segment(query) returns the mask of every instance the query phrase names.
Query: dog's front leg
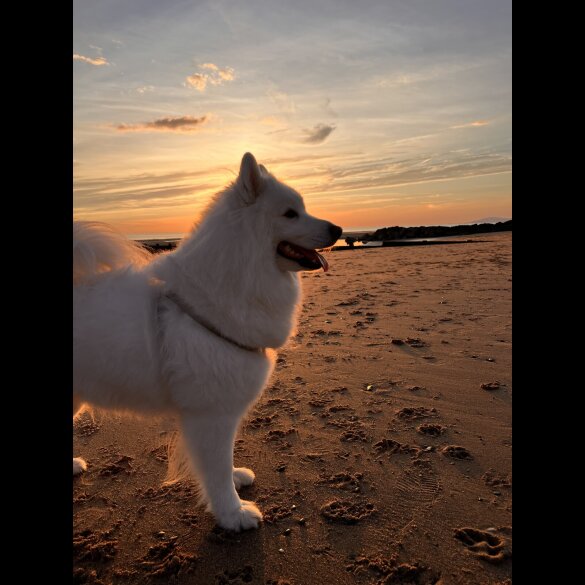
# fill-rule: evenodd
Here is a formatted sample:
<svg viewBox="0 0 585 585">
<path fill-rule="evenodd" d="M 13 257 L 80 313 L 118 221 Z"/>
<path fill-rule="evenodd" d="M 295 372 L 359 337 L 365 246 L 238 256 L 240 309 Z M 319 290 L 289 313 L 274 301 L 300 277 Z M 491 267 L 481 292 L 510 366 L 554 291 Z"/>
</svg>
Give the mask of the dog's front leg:
<svg viewBox="0 0 585 585">
<path fill-rule="evenodd" d="M 240 499 L 236 491 L 234 483 L 233 453 L 234 441 L 240 417 L 225 415 L 208 417 L 198 416 L 185 416 L 182 420 L 182 428 L 186 446 L 211 512 L 213 513 L 219 526 L 231 530 L 238 531 L 257 527 L 262 520 L 262 515 L 254 503 Z"/>
</svg>

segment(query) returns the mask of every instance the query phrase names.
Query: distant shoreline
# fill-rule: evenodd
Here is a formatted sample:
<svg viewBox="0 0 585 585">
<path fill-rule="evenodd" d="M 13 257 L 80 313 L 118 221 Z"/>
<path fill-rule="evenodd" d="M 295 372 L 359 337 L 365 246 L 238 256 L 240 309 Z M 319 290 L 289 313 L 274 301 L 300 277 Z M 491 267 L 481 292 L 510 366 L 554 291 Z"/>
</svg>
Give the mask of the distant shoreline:
<svg viewBox="0 0 585 585">
<path fill-rule="evenodd" d="M 429 226 L 407 227 L 396 226 L 377 229 L 373 232 L 344 232 L 338 241 L 345 240 L 346 245 L 334 245 L 331 249 L 336 251 L 341 250 L 380 247 L 411 246 L 449 244 L 458 244 L 476 242 L 481 240 L 445 240 L 441 238 L 489 233 L 496 233 L 506 231 L 512 231 L 512 219 L 504 222 L 475 224 L 468 224 L 452 226 Z M 174 250 L 182 238 L 136 239 L 135 241 L 141 244 L 153 253 Z"/>
<path fill-rule="evenodd" d="M 379 241 L 386 242 L 400 240 L 427 238 L 436 238 L 454 236 L 472 235 L 480 233 L 491 233 L 512 230 L 512 219 L 504 222 L 472 224 L 466 224 L 451 226 L 439 226 L 441 225 L 429 226 L 405 227 L 397 226 L 381 228 L 371 233 L 360 236 L 355 238 L 356 241 L 367 242 Z"/>
</svg>

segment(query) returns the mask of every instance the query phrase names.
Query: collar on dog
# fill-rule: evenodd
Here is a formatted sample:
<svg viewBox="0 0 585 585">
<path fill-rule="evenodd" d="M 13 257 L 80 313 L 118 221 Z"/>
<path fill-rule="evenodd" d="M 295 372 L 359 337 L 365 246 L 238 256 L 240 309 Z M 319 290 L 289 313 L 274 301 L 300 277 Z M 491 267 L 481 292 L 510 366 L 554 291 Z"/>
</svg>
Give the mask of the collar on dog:
<svg viewBox="0 0 585 585">
<path fill-rule="evenodd" d="M 264 354 L 266 348 L 252 347 L 244 345 L 229 337 L 222 333 L 207 321 L 194 313 L 190 306 L 185 303 L 177 294 L 171 291 L 164 291 L 162 295 L 170 300 L 184 313 L 197 323 L 202 326 L 210 332 L 224 340 L 241 349 L 252 352 Z"/>
</svg>

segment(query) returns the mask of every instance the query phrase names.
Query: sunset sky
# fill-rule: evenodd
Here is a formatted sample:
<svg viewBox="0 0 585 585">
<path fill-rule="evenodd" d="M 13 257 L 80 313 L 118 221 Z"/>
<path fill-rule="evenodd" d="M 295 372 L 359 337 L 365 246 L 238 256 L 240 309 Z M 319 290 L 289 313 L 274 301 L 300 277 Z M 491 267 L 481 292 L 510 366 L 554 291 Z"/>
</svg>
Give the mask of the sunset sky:
<svg viewBox="0 0 585 585">
<path fill-rule="evenodd" d="M 511 0 L 253 0 L 239 1 L 135 0 L 74 0 L 74 218 L 107 221 L 131 236 L 186 233 L 211 196 L 235 178 L 243 153 L 250 150 L 271 172 L 301 192 L 311 213 L 328 219 L 348 229 L 397 225 L 455 224 L 489 216 L 511 217 Z"/>
</svg>

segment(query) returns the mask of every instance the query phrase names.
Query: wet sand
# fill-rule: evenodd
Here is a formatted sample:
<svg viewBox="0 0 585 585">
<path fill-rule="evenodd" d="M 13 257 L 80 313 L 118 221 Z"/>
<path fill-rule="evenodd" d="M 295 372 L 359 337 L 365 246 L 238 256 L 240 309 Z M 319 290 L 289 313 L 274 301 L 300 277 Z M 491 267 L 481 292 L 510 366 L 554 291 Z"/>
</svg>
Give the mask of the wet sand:
<svg viewBox="0 0 585 585">
<path fill-rule="evenodd" d="M 254 469 L 257 483 L 240 491 L 243 498 L 256 501 L 266 517 L 260 529 L 233 535 L 215 527 L 211 516 L 195 506 L 193 485 L 184 483 L 162 488 L 166 455 L 160 441 L 175 427 L 173 421 L 81 416 L 74 426 L 74 454 L 88 459 L 88 473 L 73 479 L 74 583 L 314 584 L 511 584 L 511 400 L 511 232 L 497 234 L 481 234 L 481 242 L 452 246 L 375 248 L 329 253 L 330 271 L 303 275 L 304 303 L 297 336 L 282 350 L 270 385 L 241 428 L 235 451 L 236 464 Z"/>
</svg>

